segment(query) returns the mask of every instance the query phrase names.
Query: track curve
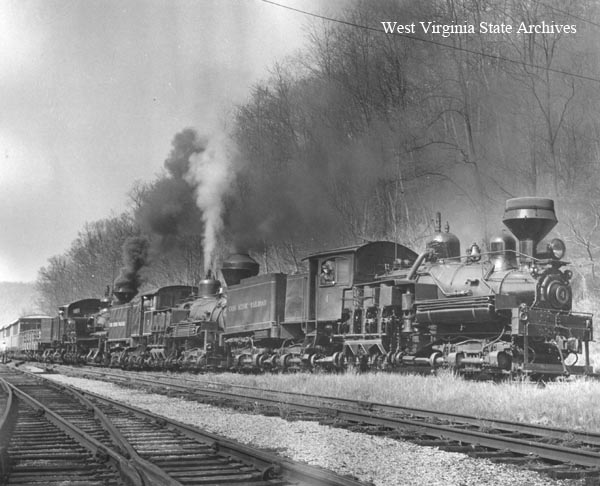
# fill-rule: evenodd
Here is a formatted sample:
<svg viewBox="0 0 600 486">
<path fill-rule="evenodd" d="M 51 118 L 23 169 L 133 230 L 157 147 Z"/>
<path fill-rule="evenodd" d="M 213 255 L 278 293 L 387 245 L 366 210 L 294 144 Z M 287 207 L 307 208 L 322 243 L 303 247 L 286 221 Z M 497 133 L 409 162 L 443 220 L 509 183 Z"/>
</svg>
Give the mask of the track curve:
<svg viewBox="0 0 600 486">
<path fill-rule="evenodd" d="M 242 484 L 254 486 L 272 486 L 289 484 L 355 486 L 363 484 L 351 478 L 342 477 L 328 471 L 282 459 L 274 454 L 253 449 L 223 438 L 194 429 L 135 408 L 126 406 L 92 394 L 83 394 L 24 373 L 0 367 L 2 379 L 9 384 L 5 386 L 7 396 L 16 394 L 34 404 L 34 414 L 53 417 L 57 421 L 64 421 L 72 436 L 85 439 L 96 452 L 95 456 L 112 461 L 115 465 L 114 469 L 122 471 L 121 477 L 113 479 L 110 484 L 161 485 L 214 484 Z M 15 459 L 19 453 L 14 446 L 6 451 L 7 465 L 3 471 L 9 484 L 15 472 Z M 22 428 L 12 427 L 11 433 L 6 435 L 14 444 L 21 440 Z M 48 448 L 57 447 L 62 436 L 48 434 Z M 15 415 L 13 410 L 6 414 L 5 431 L 9 429 Z M 35 470 L 35 464 L 31 464 L 31 475 Z"/>
</svg>

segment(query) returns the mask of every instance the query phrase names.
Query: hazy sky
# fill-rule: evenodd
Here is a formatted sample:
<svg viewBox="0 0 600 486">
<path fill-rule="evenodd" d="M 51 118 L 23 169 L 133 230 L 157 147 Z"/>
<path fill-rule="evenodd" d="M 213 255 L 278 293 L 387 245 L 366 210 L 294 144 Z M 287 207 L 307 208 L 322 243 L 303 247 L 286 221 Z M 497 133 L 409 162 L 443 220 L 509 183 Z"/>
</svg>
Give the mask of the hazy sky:
<svg viewBox="0 0 600 486">
<path fill-rule="evenodd" d="M 170 151 L 173 136 L 187 126 L 208 134 L 227 116 L 233 102 L 245 100 L 252 85 L 265 76 L 274 62 L 302 47 L 309 17 L 255 0 L 0 0 L 0 281 L 35 281 L 39 267 L 46 265 L 48 258 L 66 251 L 86 221 L 94 221 L 121 213 L 126 208 L 128 191 L 136 179 L 151 181 L 159 171 Z M 282 4 L 318 12 L 326 0 L 280 0 Z"/>
</svg>

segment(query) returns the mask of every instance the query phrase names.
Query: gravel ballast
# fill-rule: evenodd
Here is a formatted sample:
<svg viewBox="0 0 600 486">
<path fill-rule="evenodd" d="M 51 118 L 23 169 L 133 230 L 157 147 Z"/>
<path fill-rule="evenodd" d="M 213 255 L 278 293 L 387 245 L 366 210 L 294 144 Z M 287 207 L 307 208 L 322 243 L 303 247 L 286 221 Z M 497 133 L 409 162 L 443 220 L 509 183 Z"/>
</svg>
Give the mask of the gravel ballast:
<svg viewBox="0 0 600 486">
<path fill-rule="evenodd" d="M 437 448 L 419 446 L 412 443 L 358 433 L 305 421 L 288 422 L 281 418 L 241 413 L 183 399 L 145 392 L 99 381 L 58 375 L 45 375 L 49 378 L 126 403 L 243 443 L 267 449 L 277 449 L 282 456 L 326 468 L 341 474 L 351 475 L 360 480 L 382 486 L 403 485 L 457 486 L 480 485 L 508 486 L 523 485 L 543 486 L 578 485 L 583 481 L 565 480 L 561 481 L 510 465 L 499 464 L 483 459 L 475 459 L 463 454 L 442 451 Z"/>
</svg>

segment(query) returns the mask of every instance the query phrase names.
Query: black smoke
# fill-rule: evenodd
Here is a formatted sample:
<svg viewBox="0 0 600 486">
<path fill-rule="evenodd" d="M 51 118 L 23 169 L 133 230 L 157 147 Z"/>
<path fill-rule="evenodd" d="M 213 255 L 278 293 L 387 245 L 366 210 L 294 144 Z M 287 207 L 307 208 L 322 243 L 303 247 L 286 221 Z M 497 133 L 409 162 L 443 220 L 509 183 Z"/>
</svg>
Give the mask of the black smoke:
<svg viewBox="0 0 600 486">
<path fill-rule="evenodd" d="M 149 240 L 142 236 L 137 237 L 131 237 L 126 239 L 123 245 L 123 266 L 114 284 L 114 291 L 130 295 L 122 300 L 129 300 L 137 293 L 142 282 L 140 274 L 140 270 L 146 265 L 148 258 L 149 244 Z"/>
<path fill-rule="evenodd" d="M 202 233 L 202 214 L 196 205 L 195 196 L 195 182 L 188 176 L 192 156 L 203 153 L 206 148 L 207 141 L 198 135 L 196 131 L 190 128 L 186 128 L 174 136 L 171 152 L 163 164 L 168 173 L 154 182 L 143 195 L 142 202 L 135 214 L 136 220 L 144 233 L 150 236 L 152 243 L 152 250 L 160 252 L 168 250 L 176 244 L 177 237 L 192 234 Z"/>
<path fill-rule="evenodd" d="M 170 153 L 164 163 L 165 173 L 153 182 L 141 188 L 137 194 L 138 206 L 134 213 L 135 220 L 143 235 L 127 239 L 123 246 L 123 267 L 114 285 L 117 292 L 120 287 L 136 294 L 143 282 L 140 271 L 158 255 L 164 255 L 171 251 L 178 251 L 178 246 L 186 236 L 201 234 L 203 226 L 202 215 L 195 202 L 195 183 L 188 176 L 192 156 L 204 153 L 207 142 L 192 129 L 186 128 L 174 136 Z"/>
</svg>

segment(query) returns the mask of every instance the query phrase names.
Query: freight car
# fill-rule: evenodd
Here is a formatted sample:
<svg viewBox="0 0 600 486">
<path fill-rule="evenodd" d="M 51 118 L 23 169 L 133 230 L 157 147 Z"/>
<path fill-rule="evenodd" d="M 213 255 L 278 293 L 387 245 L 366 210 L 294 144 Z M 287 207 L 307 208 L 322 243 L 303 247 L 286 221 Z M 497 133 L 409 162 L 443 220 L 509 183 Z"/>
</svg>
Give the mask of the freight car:
<svg viewBox="0 0 600 486">
<path fill-rule="evenodd" d="M 40 343 L 40 337 L 43 329 L 47 329 L 51 327 L 53 318 L 46 315 L 32 315 L 19 318 L 0 329 L 0 341 L 1 345 L 0 352 L 4 354 L 9 354 L 22 359 L 34 359 L 43 349 Z"/>
</svg>

